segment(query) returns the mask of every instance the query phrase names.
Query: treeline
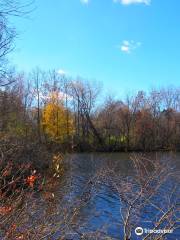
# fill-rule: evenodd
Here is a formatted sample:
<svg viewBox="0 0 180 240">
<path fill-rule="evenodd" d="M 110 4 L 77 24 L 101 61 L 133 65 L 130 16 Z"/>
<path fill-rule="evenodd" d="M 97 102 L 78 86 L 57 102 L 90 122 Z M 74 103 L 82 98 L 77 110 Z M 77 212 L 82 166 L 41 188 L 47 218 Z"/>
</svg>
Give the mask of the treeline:
<svg viewBox="0 0 180 240">
<path fill-rule="evenodd" d="M 124 98 L 119 100 L 108 97 L 103 101 L 101 95 L 100 88 L 97 83 L 90 82 L 79 79 L 71 79 L 55 71 L 51 71 L 45 72 L 37 69 L 28 75 L 15 73 L 11 75 L 9 80 L 11 84 L 1 87 L 0 94 L 0 124 L 1 134 L 9 134 L 23 141 L 33 141 L 63 150 L 86 151 L 146 151 L 169 150 L 180 150 L 180 88 L 170 88 L 154 89 L 148 92 L 140 91 L 134 95 L 128 95 Z"/>
<path fill-rule="evenodd" d="M 8 66 L 8 55 L 14 48 L 14 41 L 16 37 L 16 28 L 12 24 L 13 17 L 22 17 L 31 11 L 32 5 L 31 1 L 20 1 L 2 0 L 0 3 L 0 134 L 1 139 L 7 136 L 25 144 L 29 142 L 61 149 L 63 150 L 90 151 L 122 151 L 141 150 L 145 151 L 160 150 L 180 150 L 180 88 L 155 89 L 146 93 L 140 90 L 137 94 L 129 95 L 125 98 L 117 100 L 107 96 L 105 100 L 101 97 L 100 88 L 96 83 L 85 81 L 81 79 L 71 79 L 55 71 L 42 71 L 38 68 L 29 74 L 17 74 L 16 71 Z"/>
</svg>

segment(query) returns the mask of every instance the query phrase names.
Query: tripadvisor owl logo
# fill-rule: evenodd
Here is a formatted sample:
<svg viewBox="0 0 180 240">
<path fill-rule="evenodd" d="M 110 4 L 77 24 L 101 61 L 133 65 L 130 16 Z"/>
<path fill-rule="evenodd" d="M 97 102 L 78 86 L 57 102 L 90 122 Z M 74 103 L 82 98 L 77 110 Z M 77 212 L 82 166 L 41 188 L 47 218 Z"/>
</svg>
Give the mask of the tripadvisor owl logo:
<svg viewBox="0 0 180 240">
<path fill-rule="evenodd" d="M 137 236 L 141 236 L 143 233 L 143 228 L 139 227 L 138 226 L 135 230 L 135 232 Z"/>
</svg>

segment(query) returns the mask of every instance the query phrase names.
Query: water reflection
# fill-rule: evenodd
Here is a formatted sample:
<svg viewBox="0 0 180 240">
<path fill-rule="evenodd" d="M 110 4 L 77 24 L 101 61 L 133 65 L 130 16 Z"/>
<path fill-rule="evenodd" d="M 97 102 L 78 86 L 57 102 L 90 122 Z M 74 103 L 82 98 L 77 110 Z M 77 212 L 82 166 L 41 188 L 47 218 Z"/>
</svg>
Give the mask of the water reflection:
<svg viewBox="0 0 180 240">
<path fill-rule="evenodd" d="M 67 236 L 63 239 L 78 239 L 85 234 L 89 233 L 90 238 L 83 238 L 86 239 L 106 239 L 107 236 L 112 237 L 109 239 L 122 239 L 123 233 L 122 217 L 120 212 L 121 206 L 121 200 L 118 193 L 115 188 L 104 182 L 98 182 L 98 178 L 96 179 L 97 175 L 104 170 L 113 168 L 115 173 L 125 177 L 133 178 L 134 171 L 132 162 L 130 159 L 129 154 L 121 154 L 117 153 L 109 154 L 75 154 L 67 157 L 66 166 L 67 170 L 57 189 L 56 188 L 55 200 L 50 211 L 52 213 L 56 208 L 56 214 L 53 215 L 56 223 L 65 221 L 67 223 L 68 227 L 63 223 L 59 229 L 53 236 L 53 239 L 57 239 L 64 234 Z M 155 215 L 155 207 L 149 205 L 143 209 L 143 213 L 139 212 L 140 218 L 139 226 L 153 228 L 152 220 L 154 221 L 158 218 Z M 163 205 L 167 204 L 166 193 L 173 189 L 178 180 L 174 178 L 171 179 L 163 185 L 159 194 L 155 197 L 154 201 L 163 208 Z M 171 157 L 172 167 L 175 166 L 176 170 L 179 169 L 179 154 L 174 158 L 168 155 L 160 154 L 158 155 L 162 160 Z M 178 239 L 179 234 L 177 229 L 173 234 L 169 235 L 167 239 Z M 178 191 L 173 191 L 176 196 L 172 197 L 172 201 L 177 197 Z M 133 232 L 132 239 L 143 239 L 137 237 Z M 151 159 L 154 154 L 148 155 Z M 64 209 L 69 212 L 64 213 Z M 97 233 L 96 236 L 92 234 Z"/>
</svg>

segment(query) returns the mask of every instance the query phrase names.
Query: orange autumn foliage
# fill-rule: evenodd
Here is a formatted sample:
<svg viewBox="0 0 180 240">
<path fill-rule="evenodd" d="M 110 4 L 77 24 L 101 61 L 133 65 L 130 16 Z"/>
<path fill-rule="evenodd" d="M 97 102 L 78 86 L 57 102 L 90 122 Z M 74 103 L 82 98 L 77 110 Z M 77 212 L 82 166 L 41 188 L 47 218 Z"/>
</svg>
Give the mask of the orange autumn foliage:
<svg viewBox="0 0 180 240">
<path fill-rule="evenodd" d="M 5 207 L 0 207 L 0 215 L 4 215 L 3 216 L 9 213 L 10 211 L 11 213 L 12 208 L 9 206 L 3 206 Z"/>
<path fill-rule="evenodd" d="M 38 177 L 34 175 L 30 175 L 32 176 L 27 177 L 26 181 L 28 185 L 32 188 L 34 187 L 34 184 L 37 178 Z"/>
</svg>

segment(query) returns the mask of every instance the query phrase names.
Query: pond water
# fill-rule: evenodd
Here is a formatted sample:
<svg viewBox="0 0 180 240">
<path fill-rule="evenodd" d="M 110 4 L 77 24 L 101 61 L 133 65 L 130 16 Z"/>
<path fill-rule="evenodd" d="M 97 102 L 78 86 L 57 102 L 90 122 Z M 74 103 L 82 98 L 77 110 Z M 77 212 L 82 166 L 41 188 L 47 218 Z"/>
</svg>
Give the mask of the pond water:
<svg viewBox="0 0 180 240">
<path fill-rule="evenodd" d="M 83 234 L 88 232 L 90 237 L 86 239 L 123 239 L 123 231 L 122 220 L 120 211 L 121 207 L 121 200 L 116 190 L 108 184 L 103 181 L 97 180 L 96 185 L 98 187 L 92 187 L 96 175 L 100 174 L 107 169 L 115 168 L 115 172 L 122 176 L 131 178 L 134 173 L 133 165 L 128 154 L 124 153 L 103 154 L 97 153 L 91 154 L 75 154 L 67 156 L 67 169 L 63 177 L 56 188 L 55 193 L 55 200 L 53 203 L 53 208 L 60 213 L 55 215 L 55 221 L 59 226 L 59 230 L 53 235 L 53 239 L 59 239 L 63 231 L 67 233 L 65 239 L 71 239 L 75 240 L 80 238 Z M 135 227 L 149 228 L 153 228 L 153 223 L 156 212 L 154 208 L 147 206 L 149 207 L 144 208 L 144 213 L 140 215 L 139 219 L 136 223 L 137 225 L 133 226 L 132 235 L 131 239 L 143 239 L 143 236 L 137 236 L 134 232 Z M 169 181 L 162 187 L 160 195 L 157 196 L 156 202 L 165 201 L 166 195 L 176 184 L 179 184 L 178 177 Z M 166 159 L 171 159 L 171 163 L 170 166 L 174 167 L 174 171 L 180 168 L 180 155 L 178 154 L 172 157 L 167 154 L 159 154 L 159 157 Z M 162 239 L 166 239 L 171 240 L 180 239 L 180 233 L 177 228 L 173 233 L 163 237 Z M 66 220 L 68 227 L 63 224 L 61 225 L 57 222 L 62 222 L 62 218 Z M 179 190 L 178 192 L 176 188 L 176 192 L 174 198 L 178 197 Z M 69 212 L 64 215 L 63 211 Z M 147 239 L 156 239 L 155 237 Z M 152 154 L 148 156 L 151 158 Z"/>
</svg>

